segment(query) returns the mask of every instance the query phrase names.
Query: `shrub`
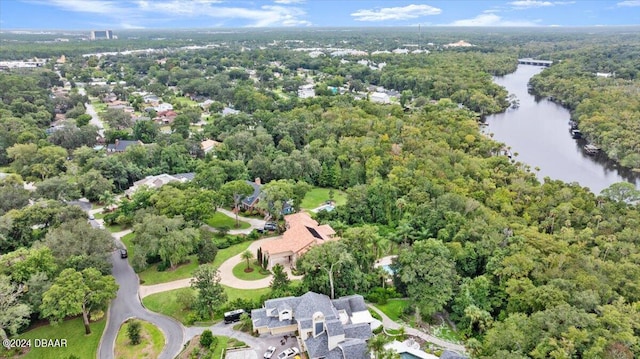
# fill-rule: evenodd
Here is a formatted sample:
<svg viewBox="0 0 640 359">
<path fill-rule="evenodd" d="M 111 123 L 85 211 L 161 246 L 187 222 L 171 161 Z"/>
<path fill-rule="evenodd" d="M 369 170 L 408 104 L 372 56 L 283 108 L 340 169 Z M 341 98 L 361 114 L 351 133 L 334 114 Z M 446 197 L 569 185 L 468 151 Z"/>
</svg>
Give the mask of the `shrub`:
<svg viewBox="0 0 640 359">
<path fill-rule="evenodd" d="M 188 310 L 192 309 L 194 303 L 196 298 L 195 293 L 192 291 L 180 291 L 177 296 L 176 300 L 183 310 Z"/>
<path fill-rule="evenodd" d="M 230 245 L 229 241 L 225 238 L 221 238 L 223 239 L 216 240 L 215 243 L 216 247 L 219 249 L 224 249 L 229 247 Z"/>
<path fill-rule="evenodd" d="M 198 262 L 201 264 L 213 262 L 216 256 L 218 251 L 218 247 L 209 239 L 203 239 L 199 244 L 197 250 L 197 254 Z"/>
<path fill-rule="evenodd" d="M 133 345 L 137 345 L 140 343 L 141 339 L 140 333 L 141 331 L 141 325 L 139 321 L 135 320 L 131 320 L 128 325 L 127 330 L 127 334 L 131 344 Z"/>
<path fill-rule="evenodd" d="M 200 345 L 206 348 L 209 348 L 213 342 L 214 337 L 211 331 L 211 330 L 206 329 L 208 330 L 204 330 L 200 337 Z"/>
</svg>

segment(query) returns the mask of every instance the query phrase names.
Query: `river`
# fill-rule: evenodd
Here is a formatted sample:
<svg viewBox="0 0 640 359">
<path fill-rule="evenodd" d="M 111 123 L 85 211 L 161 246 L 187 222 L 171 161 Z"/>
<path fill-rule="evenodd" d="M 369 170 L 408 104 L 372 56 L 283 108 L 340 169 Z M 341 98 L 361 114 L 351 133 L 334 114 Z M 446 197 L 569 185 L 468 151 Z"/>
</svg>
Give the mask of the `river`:
<svg viewBox="0 0 640 359">
<path fill-rule="evenodd" d="M 541 181 L 545 177 L 562 180 L 566 182 L 576 182 L 597 194 L 603 189 L 617 182 L 628 181 L 640 188 L 640 175 L 620 167 L 613 161 L 608 159 L 604 153 L 593 156 L 588 155 L 582 150 L 587 141 L 572 139 L 569 129 L 570 112 L 562 106 L 546 99 L 539 99 L 527 92 L 527 83 L 530 78 L 544 69 L 540 67 L 520 64 L 515 72 L 502 77 L 495 77 L 493 82 L 504 87 L 519 100 L 519 107 L 509 109 L 503 113 L 487 116 L 486 121 L 488 125 L 483 132 L 494 134 L 493 139 L 506 144 L 514 155 L 516 160 L 529 165 Z"/>
</svg>

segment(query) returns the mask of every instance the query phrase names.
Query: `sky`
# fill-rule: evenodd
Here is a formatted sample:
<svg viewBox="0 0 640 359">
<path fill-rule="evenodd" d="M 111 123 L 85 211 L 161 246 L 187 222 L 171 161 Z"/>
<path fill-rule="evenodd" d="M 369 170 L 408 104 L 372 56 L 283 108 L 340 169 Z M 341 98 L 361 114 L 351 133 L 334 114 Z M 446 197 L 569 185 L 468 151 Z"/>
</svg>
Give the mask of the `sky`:
<svg viewBox="0 0 640 359">
<path fill-rule="evenodd" d="M 0 0 L 0 30 L 22 29 L 43 30 L 132 29 L 154 28 L 161 29 L 184 28 L 292 27 L 335 27 L 426 26 L 599 26 L 640 25 L 640 0 L 578 0 L 572 1 L 522 0 L 500 1 L 462 0 L 419 1 L 415 0 L 259 0 L 249 1 L 221 0 Z"/>
</svg>

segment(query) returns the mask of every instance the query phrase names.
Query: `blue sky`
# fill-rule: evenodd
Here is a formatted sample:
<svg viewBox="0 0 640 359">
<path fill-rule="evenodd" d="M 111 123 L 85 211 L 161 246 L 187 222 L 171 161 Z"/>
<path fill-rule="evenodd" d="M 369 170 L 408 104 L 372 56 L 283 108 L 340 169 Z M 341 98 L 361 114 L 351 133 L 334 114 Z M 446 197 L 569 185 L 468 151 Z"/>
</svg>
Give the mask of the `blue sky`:
<svg viewBox="0 0 640 359">
<path fill-rule="evenodd" d="M 375 1 L 353 0 L 266 0 L 244 1 L 222 0 L 0 0 L 0 29 L 51 29 L 82 30 L 99 28 L 120 29 L 151 28 L 206 28 L 229 27 L 388 26 L 408 26 L 420 24 L 424 26 L 564 26 L 634 25 L 640 25 L 640 0 L 577 0 L 573 1 L 527 0 L 495 1 L 465 0 L 430 1 L 379 0 Z"/>
</svg>

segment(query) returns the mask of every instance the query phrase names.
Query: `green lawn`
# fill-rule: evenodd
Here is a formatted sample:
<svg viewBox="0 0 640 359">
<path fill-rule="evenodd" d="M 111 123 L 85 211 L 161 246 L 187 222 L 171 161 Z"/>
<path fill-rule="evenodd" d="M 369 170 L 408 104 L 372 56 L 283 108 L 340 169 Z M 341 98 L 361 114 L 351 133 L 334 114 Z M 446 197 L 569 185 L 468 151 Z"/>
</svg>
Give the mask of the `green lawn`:
<svg viewBox="0 0 640 359">
<path fill-rule="evenodd" d="M 99 213 L 95 213 L 94 216 L 97 219 L 103 219 L 105 215 L 104 213 L 100 212 Z"/>
<path fill-rule="evenodd" d="M 261 273 L 262 268 L 254 263 L 250 263 L 250 266 L 253 270 L 250 272 L 245 272 L 246 267 L 247 269 L 246 261 L 242 261 L 235 266 L 232 271 L 234 276 L 240 279 L 249 281 L 254 280 L 260 280 L 270 275 Z"/>
<path fill-rule="evenodd" d="M 28 353 L 20 358 L 27 359 L 33 358 L 34 359 L 44 358 L 51 359 L 67 359 L 71 354 L 79 358 L 95 358 L 99 342 L 106 324 L 106 320 L 102 319 L 96 322 L 90 324 L 92 333 L 86 336 L 82 318 L 77 318 L 65 321 L 56 326 L 48 325 L 41 326 L 28 331 L 19 336 L 19 338 L 30 339 L 32 346 Z M 66 339 L 66 347 L 36 347 L 35 339 Z M 0 358 L 16 357 L 15 353 L 8 353 L 0 346 Z"/>
<path fill-rule="evenodd" d="M 191 312 L 188 310 L 184 310 L 178 302 L 177 298 L 182 293 L 195 291 L 190 288 L 181 288 L 165 292 L 153 294 L 143 298 L 142 302 L 147 309 L 172 317 L 184 324 L 189 325 L 187 322 L 187 315 Z M 270 288 L 255 289 L 247 290 L 232 288 L 223 285 L 229 301 L 239 298 L 243 298 L 253 300 L 257 300 L 263 295 L 269 293 Z M 223 317 L 216 317 L 218 322 Z"/>
<path fill-rule="evenodd" d="M 223 286 L 228 297 L 228 301 L 231 301 L 240 298 L 251 300 L 257 300 L 263 295 L 268 294 L 271 290 L 270 288 L 252 289 L 250 290 L 233 288 L 223 285 Z"/>
<path fill-rule="evenodd" d="M 119 224 L 116 224 L 112 225 L 105 225 L 105 226 L 111 233 L 115 233 L 123 231 L 129 228 L 130 227 L 123 225 Z"/>
<path fill-rule="evenodd" d="M 142 302 L 145 307 L 150 310 L 156 312 L 172 317 L 184 324 L 187 324 L 186 317 L 189 313 L 189 310 L 184 310 L 178 302 L 177 299 L 179 294 L 185 292 L 194 292 L 194 290 L 188 287 L 150 295 L 142 299 Z"/>
<path fill-rule="evenodd" d="M 410 305 L 410 301 L 403 299 L 389 299 L 387 304 L 382 305 L 378 304 L 374 304 L 376 308 L 377 308 L 387 315 L 391 320 L 395 321 L 399 321 L 402 316 L 403 310 Z"/>
<path fill-rule="evenodd" d="M 197 268 L 198 264 L 196 255 L 191 255 L 189 258 L 189 263 L 180 265 L 174 270 L 168 270 L 161 272 L 157 271 L 157 263 L 151 266 L 138 274 L 144 285 L 150 285 L 172 281 L 191 277 L 193 272 Z M 223 262 L 234 256 L 243 252 L 249 246 L 250 242 L 246 241 L 218 251 L 216 257 L 212 263 L 215 267 L 219 267 Z M 133 258 L 133 253 L 129 250 L 129 258 Z M 130 237 L 129 242 L 131 244 L 130 240 L 134 237 Z M 126 241 L 125 245 L 129 245 Z"/>
<path fill-rule="evenodd" d="M 198 264 L 197 255 L 190 255 L 188 258 L 186 263 L 180 265 L 175 269 L 172 270 L 168 269 L 164 271 L 157 271 L 157 264 L 152 265 L 142 272 L 138 273 L 142 284 L 147 285 L 169 282 L 180 279 L 191 277 L 193 271 L 197 268 Z M 128 257 L 132 257 L 130 253 Z"/>
<path fill-rule="evenodd" d="M 115 358 L 121 358 L 125 359 L 134 358 L 157 358 L 164 347 L 165 339 L 163 334 L 158 327 L 146 321 L 140 320 L 141 326 L 140 336 L 141 340 L 138 345 L 131 345 L 128 337 L 127 330 L 129 324 L 129 320 L 121 326 L 117 336 L 115 348 Z"/>
<path fill-rule="evenodd" d="M 329 200 L 329 191 L 332 189 L 326 188 L 314 188 L 307 193 L 301 203 L 301 208 L 306 209 L 313 209 L 322 205 L 325 201 Z M 334 189 L 334 199 L 337 205 L 341 205 L 346 204 L 346 194 L 340 190 Z"/>
<path fill-rule="evenodd" d="M 234 226 L 236 225 L 235 218 L 231 218 L 220 212 L 216 212 L 213 216 L 205 221 L 209 226 L 216 228 L 223 227 L 227 227 L 231 229 L 246 229 L 250 227 L 250 223 L 239 221 L 239 227 Z"/>
</svg>

